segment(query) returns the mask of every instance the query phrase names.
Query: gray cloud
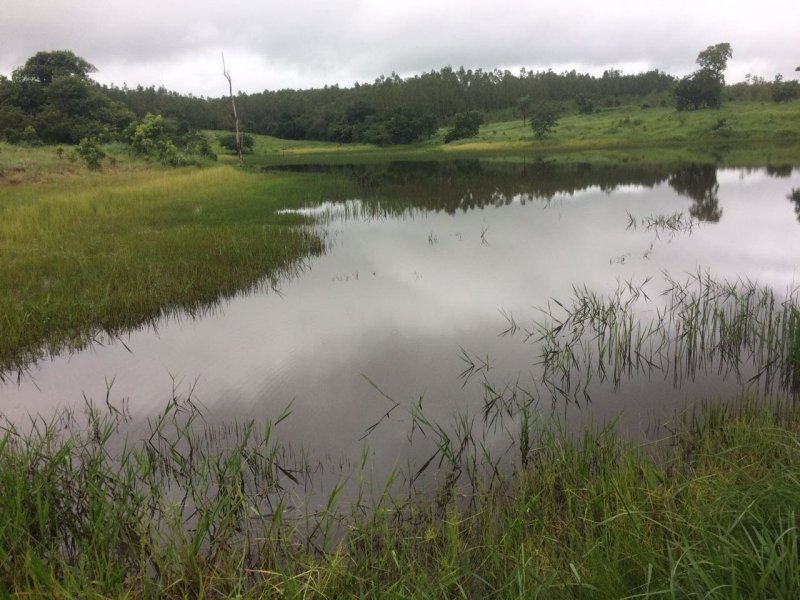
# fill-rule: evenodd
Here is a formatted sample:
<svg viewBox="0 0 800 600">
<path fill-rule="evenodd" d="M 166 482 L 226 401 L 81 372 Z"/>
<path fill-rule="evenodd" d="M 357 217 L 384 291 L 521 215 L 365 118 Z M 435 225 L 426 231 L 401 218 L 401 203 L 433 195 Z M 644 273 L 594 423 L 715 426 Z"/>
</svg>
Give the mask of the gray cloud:
<svg viewBox="0 0 800 600">
<path fill-rule="evenodd" d="M 541 5 L 527 0 L 377 0 L 279 1 L 143 0 L 88 0 L 67 3 L 62 0 L 30 0 L 5 8 L 0 28 L 0 72 L 7 74 L 38 50 L 69 48 L 99 67 L 96 77 L 102 82 L 154 85 L 205 95 L 224 94 L 219 53 L 224 50 L 237 88 L 245 91 L 367 81 L 393 71 L 407 75 L 451 65 L 475 68 L 575 68 L 597 72 L 616 66 L 662 69 L 678 75 L 692 70 L 697 52 L 710 44 L 727 40 L 735 49 L 727 79 L 738 80 L 748 71 L 770 78 L 779 71 L 791 77 L 800 57 L 796 28 L 800 18 L 800 2 L 782 0 L 754 2 L 676 1 L 605 2 L 578 0 Z"/>
</svg>

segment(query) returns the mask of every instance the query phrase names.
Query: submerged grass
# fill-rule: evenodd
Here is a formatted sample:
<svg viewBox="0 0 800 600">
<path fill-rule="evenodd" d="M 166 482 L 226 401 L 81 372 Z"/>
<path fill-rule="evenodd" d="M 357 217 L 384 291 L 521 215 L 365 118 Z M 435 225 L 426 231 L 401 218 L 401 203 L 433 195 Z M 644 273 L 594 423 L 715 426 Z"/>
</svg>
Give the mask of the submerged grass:
<svg viewBox="0 0 800 600">
<path fill-rule="evenodd" d="M 0 594 L 20 597 L 89 598 L 131 597 L 176 598 L 352 597 L 643 598 L 655 597 L 788 598 L 800 594 L 800 412 L 795 404 L 760 405 L 751 401 L 707 407 L 672 424 L 672 435 L 654 449 L 619 440 L 610 428 L 571 436 L 538 418 L 529 421 L 530 458 L 514 471 L 474 480 L 469 495 L 461 495 L 448 476 L 433 496 L 395 497 L 386 488 L 371 495 L 365 483 L 356 502 L 342 502 L 340 482 L 317 508 L 291 509 L 306 476 L 302 465 L 290 464 L 290 454 L 275 441 L 274 423 L 203 426 L 202 413 L 190 400 L 173 399 L 163 413 L 152 421 L 143 441 L 123 446 L 111 442 L 126 415 L 90 409 L 84 425 L 68 415 L 47 424 L 37 420 L 29 433 L 7 427 L 0 439 L 0 513 Z M 498 472 L 494 458 L 487 455 L 480 462 Z"/>
<path fill-rule="evenodd" d="M 0 313 L 0 371 L 23 366 L 44 352 L 55 352 L 64 347 L 76 348 L 104 333 L 113 334 L 164 315 L 176 308 L 195 312 L 227 296 L 255 285 L 274 285 L 310 253 L 322 251 L 321 240 L 303 225 L 307 220 L 296 214 L 276 214 L 277 209 L 297 206 L 342 194 L 349 184 L 342 178 L 322 175 L 308 176 L 281 174 L 255 176 L 227 166 L 170 170 L 155 168 L 72 177 L 54 174 L 54 182 L 0 187 Z"/>
</svg>

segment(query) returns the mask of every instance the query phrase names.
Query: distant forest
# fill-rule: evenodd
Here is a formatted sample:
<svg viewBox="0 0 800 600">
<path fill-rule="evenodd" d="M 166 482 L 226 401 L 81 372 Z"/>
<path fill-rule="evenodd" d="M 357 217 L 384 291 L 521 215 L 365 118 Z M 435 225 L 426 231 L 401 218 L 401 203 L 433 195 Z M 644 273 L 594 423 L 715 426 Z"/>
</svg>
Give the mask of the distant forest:
<svg viewBox="0 0 800 600">
<path fill-rule="evenodd" d="M 388 132 L 392 143 L 403 143 L 434 133 L 438 126 L 448 124 L 456 114 L 471 111 L 508 118 L 519 118 L 526 109 L 543 102 L 574 103 L 599 107 L 666 93 L 665 102 L 675 84 L 675 78 L 658 70 L 629 76 L 612 69 L 598 78 L 573 71 L 565 73 L 523 71 L 516 75 L 507 71 L 489 71 L 446 68 L 404 79 L 395 74 L 380 77 L 370 84 L 357 84 L 349 88 L 330 86 L 316 89 L 267 91 L 253 94 L 239 94 L 236 99 L 243 129 L 248 132 L 296 140 L 305 139 L 341 142 L 381 142 Z M 231 126 L 230 102 L 227 98 L 205 99 L 177 94 L 163 89 L 139 87 L 135 89 L 109 88 L 108 95 L 124 104 L 139 117 L 147 112 L 163 114 L 195 128 L 219 129 Z M 422 135 L 401 135 L 405 129 L 421 130 Z"/>
<path fill-rule="evenodd" d="M 449 67 L 406 78 L 393 74 L 351 87 L 328 86 L 316 89 L 267 91 L 234 96 L 242 128 L 247 133 L 264 134 L 286 139 L 331 141 L 341 143 L 362 142 L 383 145 L 407 143 L 433 136 L 441 126 L 452 126 L 458 115 L 479 113 L 482 120 L 524 119 L 543 105 L 555 106 L 560 114 L 575 112 L 589 113 L 624 104 L 672 105 L 683 81 L 659 70 L 628 75 L 613 69 L 596 76 L 571 71 L 563 72 L 521 70 L 517 75 L 507 70 L 456 69 Z M 129 127 L 150 114 L 164 117 L 164 125 L 178 132 L 228 129 L 232 126 L 231 105 L 229 97 L 207 98 L 176 93 L 163 88 L 101 86 L 88 77 L 96 68 L 70 51 L 39 52 L 7 78 L 0 75 L 0 139 L 13 142 L 37 140 L 48 143 L 76 143 L 85 137 L 105 140 L 133 135 Z M 780 81 L 770 82 L 754 76 L 744 83 L 724 87 L 727 99 L 769 100 Z M 220 90 L 226 88 L 220 75 Z"/>
</svg>

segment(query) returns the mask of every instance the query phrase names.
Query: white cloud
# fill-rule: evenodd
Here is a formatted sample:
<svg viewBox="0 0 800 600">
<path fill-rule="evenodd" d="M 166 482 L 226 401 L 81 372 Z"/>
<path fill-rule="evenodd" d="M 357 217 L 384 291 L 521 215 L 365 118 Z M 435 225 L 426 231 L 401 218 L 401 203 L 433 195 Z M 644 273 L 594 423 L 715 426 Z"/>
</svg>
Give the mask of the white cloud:
<svg viewBox="0 0 800 600">
<path fill-rule="evenodd" d="M 574 68 L 597 73 L 608 67 L 658 68 L 678 75 L 692 71 L 697 52 L 710 44 L 728 40 L 735 49 L 727 80 L 736 81 L 749 72 L 771 78 L 777 71 L 791 77 L 799 57 L 796 28 L 800 18 L 800 3 L 784 0 L 765 0 L 760 3 L 676 0 L 670 3 L 648 0 L 635 3 L 582 0 L 545 4 L 521 0 L 386 0 L 268 1 L 152 0 L 88 0 L 66 3 L 61 0 L 30 0 L 4 8 L 0 31 L 0 72 L 8 74 L 36 51 L 68 48 L 99 67 L 98 80 L 105 82 L 156 85 L 200 95 L 222 95 L 225 89 L 218 53 L 225 50 L 237 89 L 250 92 L 287 87 L 303 87 L 368 81 L 393 71 L 406 75 L 452 65 L 473 68 Z"/>
</svg>

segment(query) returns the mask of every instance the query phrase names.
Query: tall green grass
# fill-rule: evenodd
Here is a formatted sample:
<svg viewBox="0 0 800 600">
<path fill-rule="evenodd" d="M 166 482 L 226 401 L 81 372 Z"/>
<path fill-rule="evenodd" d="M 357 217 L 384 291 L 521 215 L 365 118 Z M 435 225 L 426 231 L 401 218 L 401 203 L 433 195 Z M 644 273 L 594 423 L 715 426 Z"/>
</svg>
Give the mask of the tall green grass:
<svg viewBox="0 0 800 600">
<path fill-rule="evenodd" d="M 466 493 L 443 471 L 435 493 L 415 496 L 392 494 L 391 475 L 386 486 L 364 483 L 354 502 L 342 501 L 342 480 L 318 506 L 298 505 L 309 471 L 275 440 L 275 428 L 287 413 L 270 423 L 206 424 L 193 400 L 173 398 L 140 440 L 121 446 L 115 437 L 128 419 L 124 410 L 89 408 L 85 420 L 66 415 L 51 422 L 34 421 L 29 428 L 6 427 L 0 439 L 0 593 L 17 597 L 88 598 L 135 597 L 167 598 L 388 597 L 606 598 L 707 597 L 715 598 L 794 597 L 800 592 L 800 442 L 800 413 L 794 404 L 757 404 L 751 401 L 706 407 L 672 424 L 673 434 L 653 448 L 622 441 L 609 428 L 572 435 L 538 418 L 529 422 L 529 457 L 515 472 L 497 468 L 496 457 L 485 455 L 478 461 L 496 476 L 476 478 Z M 466 468 L 468 452 L 456 451 L 447 464 Z M 463 449 L 462 441 L 451 439 L 453 449 Z"/>
<path fill-rule="evenodd" d="M 92 339 L 146 323 L 177 308 L 195 312 L 239 291 L 260 285 L 271 286 L 297 269 L 304 257 L 322 250 L 321 240 L 305 226 L 307 220 L 295 214 L 275 214 L 278 209 L 338 197 L 351 185 L 337 177 L 286 175 L 257 176 L 224 166 L 201 169 L 169 170 L 154 168 L 139 171 L 93 174 L 83 177 L 62 176 L 49 183 L 0 186 L 0 355 L 0 370 L 22 367 L 43 353 L 81 346 Z"/>
</svg>

